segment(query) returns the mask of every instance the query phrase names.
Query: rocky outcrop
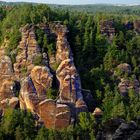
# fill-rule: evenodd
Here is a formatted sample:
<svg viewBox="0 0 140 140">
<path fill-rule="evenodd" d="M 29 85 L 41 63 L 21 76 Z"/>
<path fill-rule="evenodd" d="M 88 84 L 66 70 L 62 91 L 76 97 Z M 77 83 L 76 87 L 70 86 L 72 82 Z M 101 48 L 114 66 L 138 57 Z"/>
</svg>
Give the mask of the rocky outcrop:
<svg viewBox="0 0 140 140">
<path fill-rule="evenodd" d="M 77 98 L 81 99 L 83 98 L 81 94 L 81 85 L 79 76 L 72 60 L 71 59 L 67 59 L 63 61 L 62 61 L 58 68 L 56 72 L 57 77 L 60 83 L 60 100 L 63 101 L 69 102 L 73 102 L 75 103 L 77 99 Z"/>
<path fill-rule="evenodd" d="M 61 64 L 60 65 L 56 71 L 56 75 L 59 81 L 60 85 L 59 89 L 60 91 L 60 102 L 71 102 L 76 103 L 76 101 L 81 100 L 83 100 L 83 97 L 81 91 L 81 83 L 80 78 L 73 61 L 73 55 L 71 51 L 70 46 L 67 40 L 67 35 L 68 31 L 67 27 L 63 25 L 57 24 L 54 29 L 57 36 L 57 40 L 56 47 L 57 50 L 56 55 L 56 61 Z"/>
<path fill-rule="evenodd" d="M 116 130 L 114 135 L 113 136 L 112 140 L 124 139 L 139 140 L 140 138 L 140 130 L 138 128 L 137 124 L 135 122 L 131 121 L 130 123 L 122 123 L 117 130 Z"/>
<path fill-rule="evenodd" d="M 121 72 L 121 76 L 116 74 L 118 73 L 116 72 L 114 72 L 115 74 L 118 78 L 118 80 L 120 80 L 119 84 L 118 85 L 119 90 L 122 95 L 127 95 L 129 91 L 129 90 L 133 89 L 134 90 L 136 94 L 140 94 L 140 84 L 138 80 L 137 80 L 135 76 L 133 76 L 133 79 L 131 76 L 132 70 L 130 65 L 126 63 L 123 63 L 117 66 L 117 72 L 118 70 L 120 74 Z M 126 74 L 130 76 L 129 77 L 125 77 L 124 75 Z M 132 78 L 129 78 L 130 77 Z"/>
<path fill-rule="evenodd" d="M 98 107 L 96 108 L 95 109 L 93 113 L 94 116 L 97 117 L 101 117 L 103 115 L 103 111 L 99 108 Z"/>
<path fill-rule="evenodd" d="M 23 109 L 28 109 L 35 113 L 38 113 L 38 107 L 39 103 L 47 98 L 47 90 L 51 87 L 52 81 L 53 76 L 52 75 L 47 67 L 39 66 L 35 66 L 32 70 L 30 76 L 22 80 L 21 84 L 20 97 L 20 107 Z"/>
<path fill-rule="evenodd" d="M 19 42 L 18 50 L 19 48 L 18 54 L 16 58 L 16 63 L 14 65 L 14 69 L 16 77 L 16 78 L 20 80 L 21 78 L 29 75 L 30 73 L 30 72 L 34 66 L 34 59 L 35 61 L 36 57 L 40 57 L 41 55 L 39 47 L 37 44 L 37 43 L 34 31 L 34 26 L 30 25 L 27 24 L 27 25 L 21 28 L 20 30 L 22 34 L 22 38 L 20 44 Z"/>
<path fill-rule="evenodd" d="M 1 80 L 0 85 L 0 108 L 4 110 L 6 107 L 10 107 L 15 108 L 15 107 L 18 103 L 18 99 L 19 98 L 15 97 L 15 80 L 13 72 L 11 59 L 7 56 L 5 54 L 4 49 L 3 52 L 1 48 L 0 64 L 0 82 Z"/>
<path fill-rule="evenodd" d="M 121 73 L 124 73 L 131 74 L 132 70 L 131 71 L 131 66 L 130 65 L 126 63 L 123 63 L 119 65 L 118 64 L 117 68 L 120 72 L 121 70 Z"/>
<path fill-rule="evenodd" d="M 70 122 L 71 116 L 70 108 L 66 105 L 61 104 L 57 104 L 54 100 L 46 99 L 48 100 L 45 100 L 39 104 L 39 113 L 42 119 L 45 124 L 46 127 L 48 128 L 55 129 L 53 128 L 57 129 L 61 129 L 69 126 Z"/>
<path fill-rule="evenodd" d="M 134 25 L 133 22 L 129 21 L 126 21 L 124 24 L 125 29 L 128 30 L 133 30 L 134 29 Z"/>
<path fill-rule="evenodd" d="M 136 92 L 134 93 L 140 94 L 140 84 L 138 80 L 136 79 L 128 80 L 130 79 L 123 79 L 122 77 L 121 81 L 118 86 L 120 93 L 125 95 L 126 94 L 127 94 L 130 89 L 132 89 Z"/>
<path fill-rule="evenodd" d="M 45 66 L 36 66 L 32 69 L 31 74 L 31 78 L 35 88 L 36 92 L 38 96 L 38 97 L 42 98 L 42 95 L 43 97 L 47 95 L 47 91 L 52 85 L 53 76 L 50 72 L 49 68 Z"/>
<path fill-rule="evenodd" d="M 112 20 L 101 20 L 99 24 L 100 24 L 100 30 L 101 34 L 107 36 L 111 39 L 113 38 L 116 32 L 114 26 L 114 21 Z"/>
</svg>

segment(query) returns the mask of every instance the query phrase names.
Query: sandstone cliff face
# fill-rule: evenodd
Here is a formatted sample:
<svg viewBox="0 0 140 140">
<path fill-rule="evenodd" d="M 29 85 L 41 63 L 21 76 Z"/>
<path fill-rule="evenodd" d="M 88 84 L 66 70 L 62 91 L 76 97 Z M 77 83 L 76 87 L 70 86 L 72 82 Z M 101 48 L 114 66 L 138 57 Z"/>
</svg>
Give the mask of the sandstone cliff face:
<svg viewBox="0 0 140 140">
<path fill-rule="evenodd" d="M 0 60 L 0 82 L 1 80 L 0 85 L 0 107 L 3 111 L 6 107 L 10 107 L 14 108 L 18 103 L 18 99 L 19 98 L 15 97 L 15 80 L 12 67 L 12 63 L 9 57 L 5 55 L 5 52 L 3 48 L 1 48 L 1 50 L 0 55 L 1 53 Z"/>
<path fill-rule="evenodd" d="M 57 70 L 56 71 L 56 75 L 60 83 L 60 88 L 59 86 L 60 94 L 60 101 L 65 102 L 71 102 L 76 103 L 77 100 L 83 100 L 83 97 L 81 91 L 81 83 L 80 78 L 73 61 L 73 55 L 71 51 L 70 46 L 67 40 L 67 35 L 68 31 L 67 27 L 59 24 L 57 25 L 56 25 L 55 29 L 57 37 L 57 43 L 56 47 L 57 51 L 56 54 L 56 59 L 60 64 Z"/>
<path fill-rule="evenodd" d="M 58 104 L 53 100 L 48 99 L 46 100 L 45 100 L 41 102 L 40 101 L 39 108 L 39 113 L 41 117 L 44 122 L 46 127 L 48 128 L 55 129 L 53 128 L 58 129 L 62 129 L 66 127 L 70 124 L 71 115 L 70 108 L 66 105 L 62 104 Z"/>
<path fill-rule="evenodd" d="M 30 72 L 34 66 L 33 62 L 36 57 L 41 55 L 39 47 L 37 44 L 37 43 L 34 31 L 34 27 L 30 25 L 25 25 L 27 26 L 22 27 L 20 30 L 22 34 L 22 39 L 20 43 L 19 42 L 18 50 L 19 48 L 18 54 L 16 58 L 16 63 L 14 64 L 14 68 L 15 74 L 17 78 L 17 79 L 21 80 L 19 79 L 25 76 L 27 76 L 31 73 Z"/>
<path fill-rule="evenodd" d="M 35 66 L 32 70 L 30 76 L 29 76 L 24 79 L 23 78 L 21 83 L 20 98 L 20 105 L 21 109 L 28 109 L 35 113 L 38 113 L 38 107 L 39 103 L 47 98 L 47 90 L 51 87 L 52 81 L 53 76 L 47 68 L 48 67 L 39 66 Z"/>
</svg>

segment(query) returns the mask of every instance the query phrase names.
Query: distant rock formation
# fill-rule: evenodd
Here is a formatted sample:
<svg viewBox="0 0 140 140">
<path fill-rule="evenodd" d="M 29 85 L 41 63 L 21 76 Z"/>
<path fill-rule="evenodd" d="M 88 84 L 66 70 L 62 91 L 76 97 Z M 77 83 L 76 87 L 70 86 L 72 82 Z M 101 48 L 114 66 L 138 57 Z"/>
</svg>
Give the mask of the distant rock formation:
<svg viewBox="0 0 140 140">
<path fill-rule="evenodd" d="M 132 71 L 131 69 L 132 69 L 130 65 L 126 63 L 123 63 L 117 66 L 117 68 L 118 71 L 123 74 L 123 76 L 118 76 L 118 78 L 120 81 L 118 85 L 119 90 L 122 95 L 127 95 L 127 94 L 131 88 L 132 89 L 136 92 L 134 93 L 140 94 L 140 84 L 138 80 L 137 81 L 136 77 L 134 77 L 130 79 L 131 78 L 126 78 L 124 75 L 127 74 L 127 75 L 131 75 Z"/>
<path fill-rule="evenodd" d="M 100 26 L 100 31 L 102 35 L 108 36 L 111 41 L 114 36 L 116 32 L 114 26 L 114 21 L 112 20 L 101 20 L 99 24 Z"/>
</svg>

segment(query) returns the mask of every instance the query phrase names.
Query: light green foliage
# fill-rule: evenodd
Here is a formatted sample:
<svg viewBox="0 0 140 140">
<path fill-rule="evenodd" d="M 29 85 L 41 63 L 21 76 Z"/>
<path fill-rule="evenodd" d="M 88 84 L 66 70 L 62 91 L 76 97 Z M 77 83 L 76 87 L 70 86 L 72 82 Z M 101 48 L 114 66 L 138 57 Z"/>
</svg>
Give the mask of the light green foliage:
<svg viewBox="0 0 140 140">
<path fill-rule="evenodd" d="M 56 99 L 56 98 L 58 95 L 58 91 L 55 89 L 50 88 L 50 89 L 47 90 L 47 97 L 50 99 Z"/>
<path fill-rule="evenodd" d="M 21 73 L 25 75 L 27 72 L 27 67 L 26 66 L 22 66 L 21 69 Z"/>
<path fill-rule="evenodd" d="M 34 65 L 41 65 L 42 63 L 42 55 L 38 55 L 34 57 L 33 62 Z"/>
</svg>

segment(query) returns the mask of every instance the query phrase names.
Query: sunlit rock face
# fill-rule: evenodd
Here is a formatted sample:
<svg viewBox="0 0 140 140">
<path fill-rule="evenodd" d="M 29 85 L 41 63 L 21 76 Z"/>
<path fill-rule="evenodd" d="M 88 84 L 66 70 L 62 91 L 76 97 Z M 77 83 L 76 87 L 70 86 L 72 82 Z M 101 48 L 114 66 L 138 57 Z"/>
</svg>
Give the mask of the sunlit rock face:
<svg viewBox="0 0 140 140">
<path fill-rule="evenodd" d="M 45 124 L 46 127 L 48 128 L 55 129 L 53 128 L 58 129 L 62 129 L 69 126 L 70 122 L 71 115 L 70 108 L 66 105 L 62 104 L 58 104 L 53 100 L 48 99 L 46 100 L 45 100 L 41 102 L 40 101 L 39 108 L 39 112 L 40 116 Z"/>
<path fill-rule="evenodd" d="M 24 79 L 23 78 L 21 83 L 20 98 L 20 105 L 22 109 L 29 109 L 33 112 L 38 113 L 38 105 L 40 102 L 41 101 L 46 99 L 47 97 L 47 90 L 51 87 L 52 83 L 52 80 L 53 76 L 50 72 L 48 68 L 43 66 L 35 66 L 32 70 L 30 76 Z"/>
<path fill-rule="evenodd" d="M 30 72 L 34 66 L 33 62 L 35 58 L 40 56 L 41 55 L 39 47 L 37 43 L 35 35 L 34 26 L 26 24 L 28 25 L 25 26 L 20 29 L 22 36 L 21 42 L 19 43 L 18 50 L 19 48 L 18 54 L 16 58 L 16 63 L 14 64 L 14 68 L 15 74 L 17 78 L 17 79 L 21 80 L 19 79 L 25 76 L 25 75 L 29 75 L 30 73 Z"/>
<path fill-rule="evenodd" d="M 31 73 L 31 77 L 32 81 L 34 84 L 35 90 L 36 88 L 36 92 L 38 96 L 38 97 L 43 98 L 40 96 L 45 96 L 47 95 L 47 91 L 52 85 L 53 76 L 50 72 L 49 68 L 45 66 L 36 66 L 32 69 Z"/>
<path fill-rule="evenodd" d="M 3 110 L 8 107 L 15 108 L 18 103 L 18 99 L 19 98 L 15 97 L 15 80 L 13 72 L 12 64 L 11 59 L 7 56 L 5 54 L 3 49 L 2 54 L 0 54 L 0 108 Z"/>
<path fill-rule="evenodd" d="M 123 64 L 118 65 L 117 68 L 118 69 L 123 73 L 131 74 L 132 70 L 131 71 L 131 66 L 130 65 L 126 63 L 121 63 Z"/>
</svg>

